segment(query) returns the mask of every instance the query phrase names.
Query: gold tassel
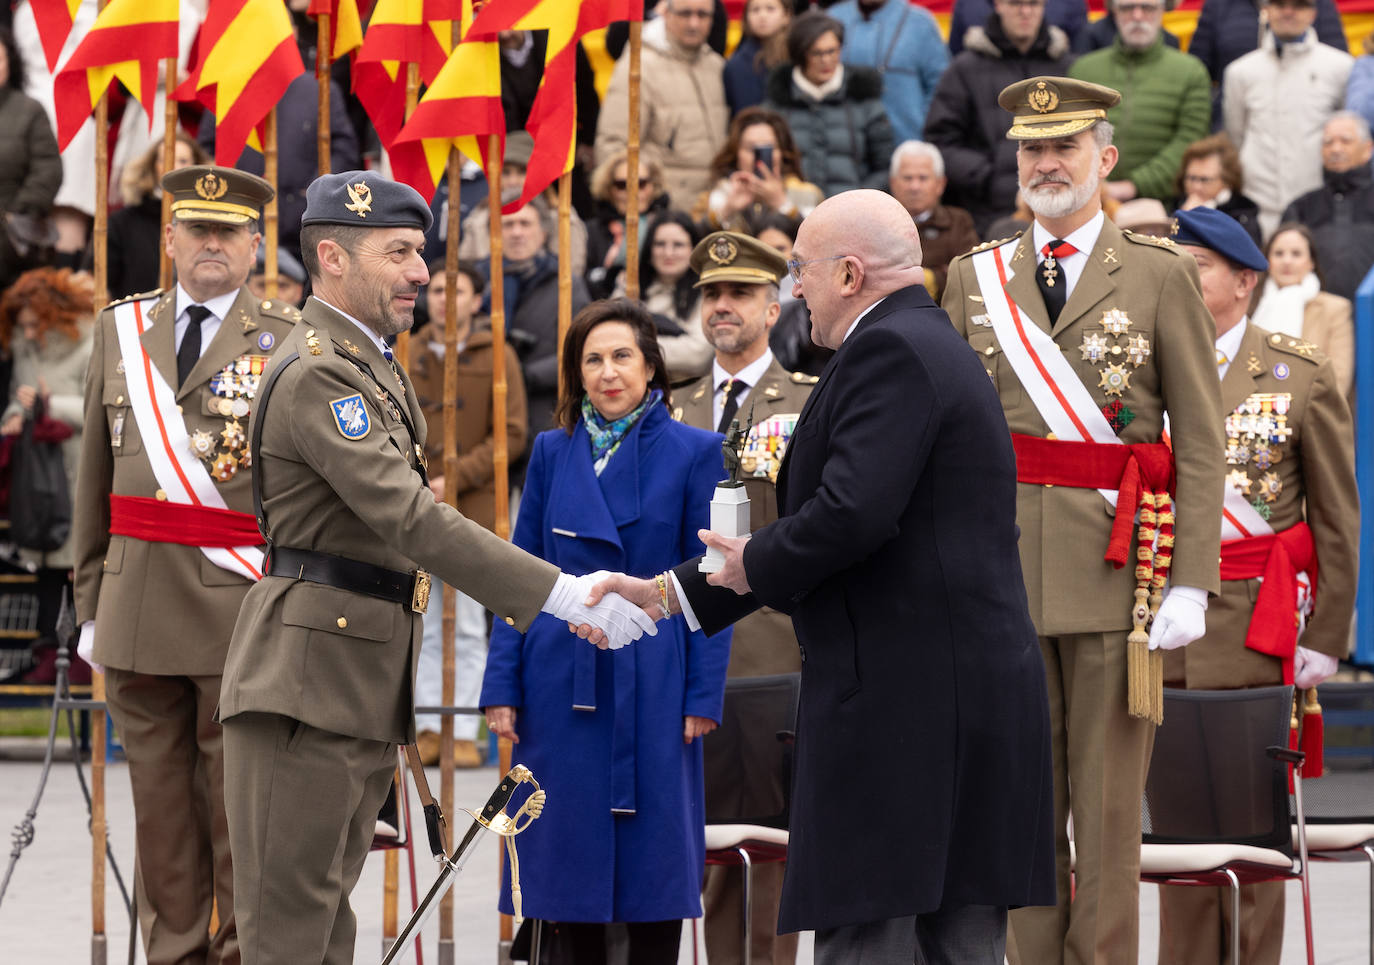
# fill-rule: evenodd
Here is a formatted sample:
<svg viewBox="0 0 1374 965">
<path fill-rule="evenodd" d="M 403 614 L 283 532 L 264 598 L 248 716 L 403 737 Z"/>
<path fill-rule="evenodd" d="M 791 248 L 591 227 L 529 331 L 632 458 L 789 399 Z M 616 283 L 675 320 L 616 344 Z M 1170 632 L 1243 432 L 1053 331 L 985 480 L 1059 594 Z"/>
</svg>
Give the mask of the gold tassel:
<svg viewBox="0 0 1374 965">
<path fill-rule="evenodd" d="M 1128 712 L 1132 717 L 1155 720 L 1155 702 L 1153 698 L 1152 675 L 1150 666 L 1151 658 L 1146 627 L 1149 616 L 1148 599 L 1148 589 L 1138 585 L 1134 592 L 1135 602 L 1132 613 L 1134 626 L 1127 639 Z"/>
</svg>

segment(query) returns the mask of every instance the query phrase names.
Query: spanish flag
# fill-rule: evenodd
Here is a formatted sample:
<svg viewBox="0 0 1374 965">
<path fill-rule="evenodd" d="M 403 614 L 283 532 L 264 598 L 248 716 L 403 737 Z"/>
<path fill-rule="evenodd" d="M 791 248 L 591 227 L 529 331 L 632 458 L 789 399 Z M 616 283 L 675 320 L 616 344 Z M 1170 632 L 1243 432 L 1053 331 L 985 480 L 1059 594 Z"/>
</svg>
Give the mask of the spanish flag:
<svg viewBox="0 0 1374 965">
<path fill-rule="evenodd" d="M 498 135 L 500 147 L 497 162 L 504 153 L 505 119 L 501 101 L 499 45 L 493 40 L 466 40 L 457 46 L 396 138 L 390 150 L 393 174 L 431 200 L 445 171 L 450 148 L 455 148 L 487 169 L 490 134 Z"/>
<path fill-rule="evenodd" d="M 330 16 L 330 60 L 337 60 L 362 45 L 363 35 L 360 13 L 357 0 L 311 0 L 307 9 L 307 14 L 316 18 L 326 14 Z"/>
<path fill-rule="evenodd" d="M 189 79 L 176 90 L 177 100 L 198 100 L 216 117 L 216 163 L 232 167 L 247 144 L 261 150 L 260 134 L 263 122 L 291 82 L 304 71 L 285 4 L 280 0 L 209 0 L 207 15 L 197 39 L 195 55 L 196 64 Z"/>
<path fill-rule="evenodd" d="M 376 128 L 383 146 L 389 150 L 405 121 L 405 98 L 407 65 L 417 62 L 423 84 L 432 84 L 444 66 L 452 46 L 451 37 L 454 4 L 449 0 L 378 0 L 354 63 L 353 88 Z"/>
<path fill-rule="evenodd" d="M 111 0 L 54 79 L 54 101 L 59 149 L 66 149 L 113 80 L 119 80 L 133 97 L 142 103 L 151 128 L 160 61 L 178 56 L 178 0 Z"/>
<path fill-rule="evenodd" d="M 493 36 L 504 30 L 548 29 L 548 37 L 544 73 L 526 126 L 534 142 L 521 197 L 503 208 L 503 213 L 515 212 L 573 167 L 576 142 L 576 47 L 583 35 L 618 20 L 642 19 L 643 4 L 628 0 L 492 0 L 475 18 L 471 31 L 474 36 Z"/>
<path fill-rule="evenodd" d="M 77 12 L 83 0 L 30 0 L 37 30 L 49 72 L 55 72 L 61 52 L 72 30 Z"/>
</svg>

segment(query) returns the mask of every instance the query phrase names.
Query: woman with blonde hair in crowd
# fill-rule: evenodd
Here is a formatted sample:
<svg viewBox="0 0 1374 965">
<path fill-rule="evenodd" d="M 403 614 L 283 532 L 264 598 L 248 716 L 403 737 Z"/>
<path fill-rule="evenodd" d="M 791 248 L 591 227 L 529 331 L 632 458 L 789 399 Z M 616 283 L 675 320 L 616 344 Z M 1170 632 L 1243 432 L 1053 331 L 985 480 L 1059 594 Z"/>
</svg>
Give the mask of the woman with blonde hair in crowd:
<svg viewBox="0 0 1374 965">
<path fill-rule="evenodd" d="M 71 430 L 61 446 L 69 494 L 74 494 L 82 440 L 84 375 L 92 353 L 93 311 L 93 282 L 89 275 L 46 267 L 27 271 L 0 297 L 0 343 L 13 363 L 8 404 L 0 418 L 0 436 L 13 437 L 20 435 L 26 419 L 44 415 Z M 73 556 L 70 538 L 51 552 L 20 548 L 20 558 L 38 575 L 38 632 L 51 643 L 64 587 L 68 586 Z M 56 648 L 36 654 L 40 665 L 27 678 L 29 682 L 51 683 Z M 90 672 L 73 652 L 73 682 L 88 682 Z"/>
<path fill-rule="evenodd" d="M 724 68 L 723 77 L 726 99 L 732 115 L 764 101 L 767 78 L 772 69 L 788 62 L 787 36 L 793 17 L 793 0 L 747 0 L 743 12 L 741 41 Z"/>
<path fill-rule="evenodd" d="M 600 162 L 591 175 L 590 192 L 597 205 L 596 215 L 586 221 L 587 239 L 587 266 L 586 279 L 592 299 L 609 297 L 616 287 L 625 266 L 626 215 L 629 195 L 628 151 L 621 148 Z M 639 160 L 638 197 L 640 239 L 644 234 L 648 215 L 669 207 L 662 166 L 649 150 L 641 148 Z"/>
<path fill-rule="evenodd" d="M 1349 400 L 1353 392 L 1355 340 L 1352 305 L 1349 300 L 1325 291 L 1311 233 L 1307 227 L 1295 222 L 1287 222 L 1278 227 L 1265 249 L 1269 270 L 1252 317 L 1255 324 L 1267 330 L 1315 344 L 1330 358 L 1342 390 Z"/>
<path fill-rule="evenodd" d="M 162 195 L 160 184 L 163 173 L 163 144 L 159 142 L 151 146 L 135 160 L 126 165 L 120 175 L 119 190 L 124 206 L 109 214 L 107 242 L 107 288 L 112 300 L 155 290 L 160 284 L 160 255 L 163 249 L 161 219 Z M 173 170 L 196 164 L 208 163 L 208 155 L 197 142 L 178 129 Z M 89 271 L 93 266 L 93 246 L 88 246 L 83 266 Z"/>
<path fill-rule="evenodd" d="M 706 229 L 748 232 L 750 220 L 769 212 L 775 212 L 799 221 L 824 199 L 821 188 L 802 179 L 801 158 L 785 119 L 777 112 L 760 107 L 749 107 L 737 114 L 731 123 L 726 143 L 711 162 L 713 187 L 699 196 L 691 213 Z"/>
</svg>

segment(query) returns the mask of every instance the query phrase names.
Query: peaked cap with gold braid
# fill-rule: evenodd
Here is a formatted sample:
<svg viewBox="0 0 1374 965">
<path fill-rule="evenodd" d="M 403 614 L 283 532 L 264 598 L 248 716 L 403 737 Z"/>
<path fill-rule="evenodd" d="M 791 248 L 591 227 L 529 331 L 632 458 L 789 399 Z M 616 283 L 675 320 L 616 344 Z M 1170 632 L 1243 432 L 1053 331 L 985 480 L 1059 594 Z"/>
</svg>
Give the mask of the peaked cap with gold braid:
<svg viewBox="0 0 1374 965">
<path fill-rule="evenodd" d="M 1107 110 L 1120 102 L 1121 94 L 1112 88 L 1066 77 L 1039 76 L 1012 84 L 1002 90 L 998 98 L 999 105 L 1014 115 L 1013 123 L 1007 135 L 1008 139 L 1025 140 L 1070 137 L 1090 128 L 1099 121 L 1107 119 Z"/>
</svg>

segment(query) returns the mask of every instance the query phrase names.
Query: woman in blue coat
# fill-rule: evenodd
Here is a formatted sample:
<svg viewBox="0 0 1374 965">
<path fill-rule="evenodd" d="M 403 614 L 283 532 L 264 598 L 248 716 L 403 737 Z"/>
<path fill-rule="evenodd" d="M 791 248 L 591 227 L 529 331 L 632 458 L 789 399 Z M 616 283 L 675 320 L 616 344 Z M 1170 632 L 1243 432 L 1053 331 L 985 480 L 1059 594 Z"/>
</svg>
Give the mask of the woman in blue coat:
<svg viewBox="0 0 1374 965">
<path fill-rule="evenodd" d="M 661 624 L 658 635 L 621 650 L 602 651 L 570 638 L 563 621 L 539 618 L 524 635 L 495 620 L 481 698 L 491 730 L 519 744 L 514 753 L 548 792 L 543 816 L 517 839 L 524 915 L 558 925 L 544 930 L 543 947 L 555 942 L 580 963 L 605 961 L 606 922 L 628 923 L 631 963 L 676 961 L 682 919 L 701 915 L 700 890 L 704 860 L 701 738 L 719 723 L 729 654 L 729 632 L 710 637 L 688 631 L 681 617 Z M 514 543 L 576 575 L 604 569 L 648 577 L 702 551 L 696 532 L 708 525 L 710 499 L 723 474 L 721 436 L 675 423 L 668 414 L 669 388 L 652 318 L 639 303 L 620 299 L 592 303 L 574 319 L 564 344 L 557 429 L 542 433 L 533 445 Z M 508 865 L 499 907 L 512 914 Z"/>
</svg>

